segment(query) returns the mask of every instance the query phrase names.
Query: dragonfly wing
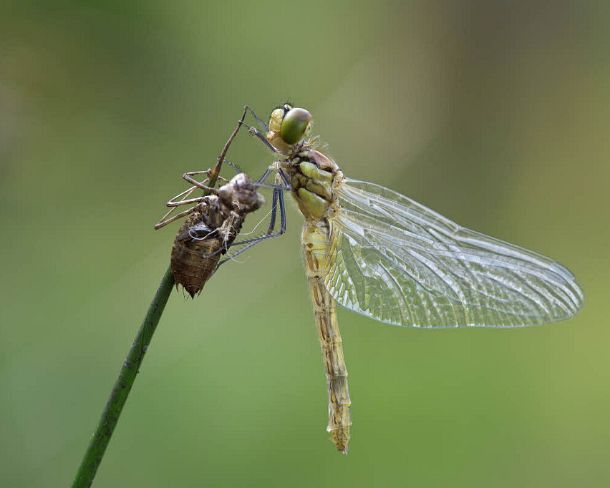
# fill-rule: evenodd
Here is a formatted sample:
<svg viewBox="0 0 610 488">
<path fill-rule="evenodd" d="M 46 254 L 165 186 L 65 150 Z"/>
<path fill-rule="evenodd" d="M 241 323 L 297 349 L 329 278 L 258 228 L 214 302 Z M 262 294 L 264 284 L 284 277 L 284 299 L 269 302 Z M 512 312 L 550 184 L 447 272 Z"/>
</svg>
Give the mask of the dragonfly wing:
<svg viewBox="0 0 610 488">
<path fill-rule="evenodd" d="M 331 257 L 325 285 L 337 302 L 349 309 L 389 324 L 417 327 L 516 327 L 534 325 L 565 319 L 575 314 L 580 307 L 583 295 L 572 274 L 564 267 L 546 257 L 462 227 L 418 203 L 396 192 L 372 183 L 346 179 L 338 190 L 340 211 L 331 221 Z"/>
</svg>

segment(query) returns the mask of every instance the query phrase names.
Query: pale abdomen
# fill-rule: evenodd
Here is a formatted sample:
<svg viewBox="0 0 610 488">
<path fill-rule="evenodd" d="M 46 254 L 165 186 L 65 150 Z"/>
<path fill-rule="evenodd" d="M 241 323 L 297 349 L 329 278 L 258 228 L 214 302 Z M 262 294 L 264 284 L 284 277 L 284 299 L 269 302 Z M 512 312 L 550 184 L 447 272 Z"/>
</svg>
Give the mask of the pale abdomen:
<svg viewBox="0 0 610 488">
<path fill-rule="evenodd" d="M 329 227 L 325 220 L 318 221 L 306 221 L 303 229 L 302 238 L 306 272 L 310 289 L 327 378 L 329 401 L 329 421 L 327 429 L 331 434 L 332 439 L 339 451 L 346 453 L 348 448 L 351 422 L 350 413 L 350 401 L 346 367 L 343 353 L 342 342 L 336 315 L 336 303 L 327 291 L 324 285 L 324 278 L 328 264 L 329 236 Z"/>
</svg>

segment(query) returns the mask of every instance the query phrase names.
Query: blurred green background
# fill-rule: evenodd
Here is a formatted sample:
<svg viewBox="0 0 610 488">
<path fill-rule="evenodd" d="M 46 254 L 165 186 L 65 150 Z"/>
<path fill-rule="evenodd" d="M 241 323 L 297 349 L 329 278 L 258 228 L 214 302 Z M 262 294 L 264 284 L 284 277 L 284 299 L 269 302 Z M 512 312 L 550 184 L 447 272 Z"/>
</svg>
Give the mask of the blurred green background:
<svg viewBox="0 0 610 488">
<path fill-rule="evenodd" d="M 470 227 L 546 254 L 569 266 L 587 295 L 583 312 L 570 322 L 533 329 L 417 331 L 385 326 L 343 310 L 339 312 L 353 397 L 353 438 L 347 458 L 336 453 L 326 434 L 326 389 L 320 354 L 298 245 L 301 219 L 291 204 L 287 235 L 258 247 L 222 269 L 194 302 L 174 292 L 95 482 L 94 487 L 181 487 L 562 486 L 597 487 L 610 485 L 609 235 L 610 11 L 607 2 L 394 1 L 390 2 L 4 1 L 0 7 L 0 214 L 2 274 L 0 300 L 0 487 L 60 487 L 70 483 L 127 350 L 166 267 L 176 225 L 154 232 L 166 200 L 185 188 L 182 172 L 210 167 L 247 102 L 265 118 L 274 106 L 288 99 L 313 111 L 317 131 L 347 175 L 387 185 Z M 254 176 L 272 160 L 262 145 L 243 134 L 229 156 Z"/>
</svg>

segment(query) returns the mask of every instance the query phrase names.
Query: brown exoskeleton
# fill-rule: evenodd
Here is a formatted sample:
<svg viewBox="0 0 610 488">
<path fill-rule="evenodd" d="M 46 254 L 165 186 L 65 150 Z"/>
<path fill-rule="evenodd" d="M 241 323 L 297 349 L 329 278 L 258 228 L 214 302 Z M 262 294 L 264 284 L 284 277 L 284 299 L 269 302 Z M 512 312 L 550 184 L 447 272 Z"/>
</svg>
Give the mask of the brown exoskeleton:
<svg viewBox="0 0 610 488">
<path fill-rule="evenodd" d="M 227 253 L 241 229 L 247 214 L 256 211 L 264 204 L 264 197 L 256 191 L 256 186 L 244 172 L 238 174 L 218 189 L 209 188 L 204 184 L 208 181 L 197 182 L 192 176 L 206 171 L 185 173 L 184 178 L 195 185 L 172 199 L 166 204 L 173 208 L 182 205 L 195 204 L 190 208 L 170 218 L 166 218 L 154 226 L 156 230 L 181 217 L 187 217 L 176 236 L 171 253 L 171 267 L 176 285 L 182 285 L 192 297 L 201 292 L 203 286 L 219 265 L 221 256 Z M 198 188 L 208 191 L 209 195 L 193 198 L 185 198 Z M 247 242 L 254 243 L 255 239 Z M 272 231 L 265 235 L 272 235 Z"/>
<path fill-rule="evenodd" d="M 176 236 L 171 253 L 171 267 L 176 285 L 182 285 L 192 297 L 201 292 L 205 283 L 225 260 L 220 260 L 221 256 L 226 254 L 231 246 L 246 245 L 230 257 L 235 257 L 263 240 L 282 235 L 286 228 L 286 220 L 282 185 L 268 185 L 263 182 L 269 174 L 269 170 L 255 183 L 241 171 L 229 181 L 218 175 L 226 154 L 240 127 L 245 124 L 244 119 L 249 108 L 244 106 L 244 111 L 234 130 L 225 144 L 214 168 L 206 170 L 185 173 L 182 177 L 193 186 L 168 201 L 167 206 L 171 208 L 154 227 L 159 229 L 179 218 L 187 217 Z M 271 187 L 273 191 L 273 199 L 269 226 L 266 233 L 255 238 L 234 242 L 244 223 L 246 215 L 259 209 L 264 203 L 264 198 L 256 189 L 262 186 Z M 192 207 L 173 216 L 168 217 L 176 208 L 184 205 L 192 205 Z M 276 233 L 275 226 L 278 205 L 280 210 L 280 229 Z M 218 189 L 211 187 L 218 177 L 226 183 Z M 196 189 L 204 190 L 204 196 L 189 198 Z M 249 132 L 265 141 L 260 132 L 250 127 Z M 198 175 L 205 175 L 206 179 L 200 182 L 194 178 Z M 235 168 L 234 164 L 225 161 Z"/>
</svg>

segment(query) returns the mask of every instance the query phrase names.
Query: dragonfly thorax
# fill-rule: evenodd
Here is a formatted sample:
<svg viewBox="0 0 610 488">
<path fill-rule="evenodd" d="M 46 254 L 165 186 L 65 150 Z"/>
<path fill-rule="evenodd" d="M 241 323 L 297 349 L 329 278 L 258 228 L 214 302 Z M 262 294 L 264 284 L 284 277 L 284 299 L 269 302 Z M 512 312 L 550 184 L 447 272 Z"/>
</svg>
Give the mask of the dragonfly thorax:
<svg viewBox="0 0 610 488">
<path fill-rule="evenodd" d="M 293 195 L 303 216 L 308 219 L 320 219 L 333 216 L 337 208 L 335 190 L 344 176 L 336 163 L 320 152 L 314 149 L 307 149 L 298 153 L 293 159 L 281 163 L 283 169 L 289 176 Z"/>
</svg>

